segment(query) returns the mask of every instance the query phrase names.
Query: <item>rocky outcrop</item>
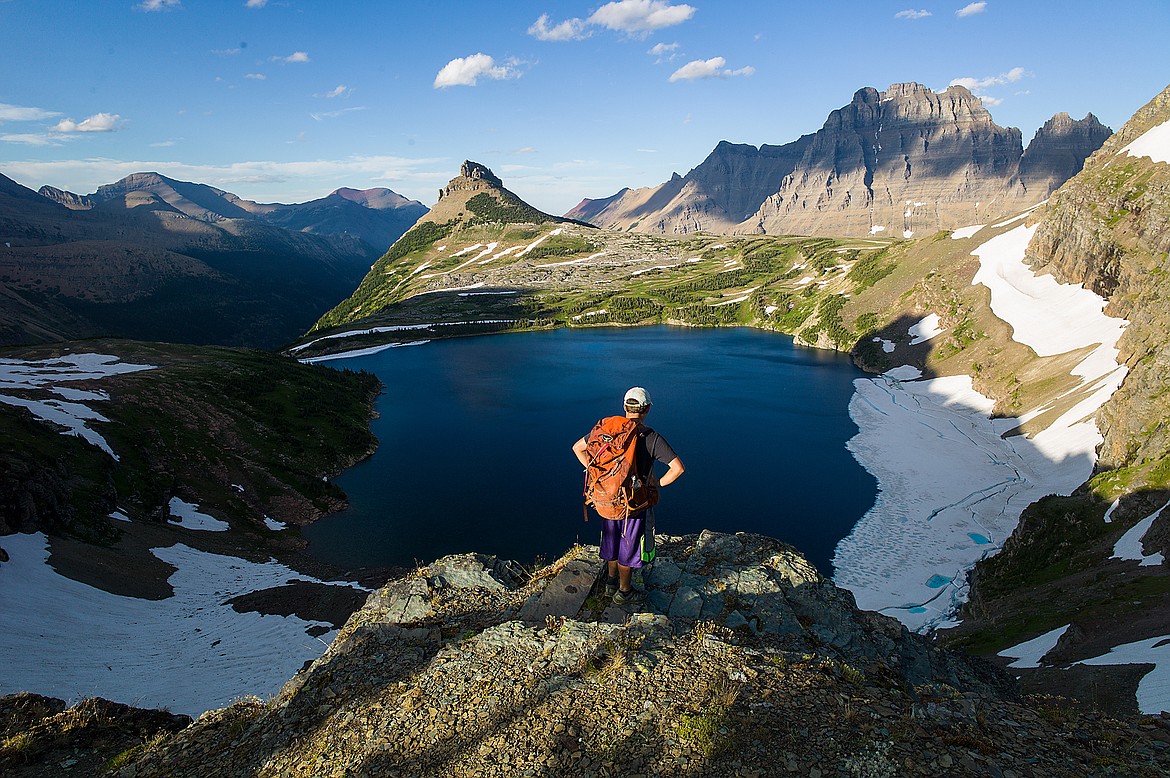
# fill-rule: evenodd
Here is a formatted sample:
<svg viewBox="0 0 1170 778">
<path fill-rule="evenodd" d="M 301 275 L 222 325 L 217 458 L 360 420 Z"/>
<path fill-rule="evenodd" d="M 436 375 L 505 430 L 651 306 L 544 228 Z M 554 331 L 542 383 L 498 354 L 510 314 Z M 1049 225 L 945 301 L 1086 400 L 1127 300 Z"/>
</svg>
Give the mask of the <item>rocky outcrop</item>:
<svg viewBox="0 0 1170 778">
<path fill-rule="evenodd" d="M 177 732 L 191 723 L 190 717 L 159 710 L 144 710 L 98 698 L 88 698 L 71 707 L 62 700 L 24 693 L 0 698 L 0 773 L 11 778 L 41 778 L 70 774 L 96 776 L 104 774 L 112 766 L 121 766 L 129 755 L 142 750 L 146 742 Z"/>
<path fill-rule="evenodd" d="M 1060 112 L 1038 129 L 1019 161 L 1018 179 L 1028 192 L 1043 199 L 1081 171 L 1087 158 L 1109 138 L 1112 132 L 1091 113 L 1079 120 L 1074 120 L 1065 112 Z"/>
<path fill-rule="evenodd" d="M 86 196 L 80 195 L 64 190 L 49 186 L 43 186 L 37 191 L 41 196 L 63 205 L 71 210 L 88 210 L 94 207 L 97 203 L 93 198 Z"/>
<path fill-rule="evenodd" d="M 297 675 L 273 701 L 248 700 L 204 715 L 180 734 L 161 740 L 114 775 L 129 776 L 558 775 L 710 774 L 715 775 L 1000 775 L 1038 776 L 1092 773 L 1096 738 L 1124 738 L 1130 748 L 1110 756 L 1124 767 L 1170 768 L 1166 731 L 1073 710 L 1038 716 L 1046 702 L 1017 700 L 1001 675 L 979 662 L 935 647 L 886 617 L 856 611 L 848 594 L 823 579 L 793 548 L 761 536 L 708 534 L 660 540 L 660 559 L 645 582 L 651 595 L 647 606 L 622 611 L 595 594 L 578 610 L 527 623 L 518 617 L 527 602 L 540 599 L 569 566 L 584 563 L 600 573 L 595 547 L 578 548 L 519 587 L 499 579 L 499 563 L 481 556 L 442 560 L 373 594 L 320 659 Z M 450 576 L 452 567 L 471 576 Z"/>
<path fill-rule="evenodd" d="M 1166 348 L 1166 332 L 1170 330 L 1170 282 L 1166 281 L 1167 256 L 1170 251 L 1170 163 L 1127 153 L 1126 148 L 1144 133 L 1170 120 L 1170 87 L 1147 104 L 1088 160 L 1083 171 L 1050 198 L 1029 248 L 1030 262 L 1070 282 L 1081 283 L 1109 300 L 1108 313 L 1131 321 L 1119 344 L 1120 358 L 1131 369 L 1122 387 L 1102 409 L 1097 420 L 1106 440 L 1100 449 L 1099 467 L 1107 469 L 1155 461 L 1170 453 L 1170 429 L 1154 420 L 1170 418 L 1170 396 L 1165 391 L 1165 377 L 1170 374 L 1170 354 Z"/>
<path fill-rule="evenodd" d="M 850 104 L 831 113 L 821 130 L 785 145 L 753 147 L 722 142 L 698 168 L 659 187 L 629 191 L 607 199 L 603 208 L 587 207 L 591 224 L 650 233 L 708 232 L 831 235 L 866 235 L 873 231 L 899 237 L 980 223 L 1034 205 L 1078 170 L 1080 164 L 1110 133 L 1091 115 L 1075 123 L 1063 113 L 1044 125 L 1025 154 L 1019 129 L 997 126 L 980 100 L 960 85 L 937 93 L 917 83 L 901 83 L 881 92 L 868 87 L 858 91 Z"/>
</svg>

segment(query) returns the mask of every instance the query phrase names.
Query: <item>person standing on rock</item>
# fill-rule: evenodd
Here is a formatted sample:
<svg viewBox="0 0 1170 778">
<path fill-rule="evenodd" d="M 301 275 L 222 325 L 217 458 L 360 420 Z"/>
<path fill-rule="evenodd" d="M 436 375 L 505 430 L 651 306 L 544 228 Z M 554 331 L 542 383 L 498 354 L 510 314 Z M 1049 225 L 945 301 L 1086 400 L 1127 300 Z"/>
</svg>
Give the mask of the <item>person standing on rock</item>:
<svg viewBox="0 0 1170 778">
<path fill-rule="evenodd" d="M 609 417 L 598 422 L 590 433 L 573 444 L 572 451 L 586 471 L 586 499 L 602 518 L 600 557 L 607 562 L 606 594 L 618 605 L 639 601 L 645 594 L 633 588 L 632 572 L 654 559 L 654 505 L 657 501 L 658 489 L 674 482 L 685 470 L 683 463 L 663 437 L 643 423 L 652 405 L 649 393 L 643 387 L 633 387 L 626 392 L 623 401 L 624 417 Z M 606 466 L 610 473 L 620 473 L 622 480 L 617 498 L 607 500 L 596 487 L 600 480 L 598 462 L 615 455 L 614 466 Z M 655 472 L 655 461 L 667 465 L 667 471 L 659 477 Z M 624 469 L 617 460 L 622 456 L 619 450 L 624 451 L 628 462 Z M 632 450 L 626 443 L 632 437 Z"/>
</svg>

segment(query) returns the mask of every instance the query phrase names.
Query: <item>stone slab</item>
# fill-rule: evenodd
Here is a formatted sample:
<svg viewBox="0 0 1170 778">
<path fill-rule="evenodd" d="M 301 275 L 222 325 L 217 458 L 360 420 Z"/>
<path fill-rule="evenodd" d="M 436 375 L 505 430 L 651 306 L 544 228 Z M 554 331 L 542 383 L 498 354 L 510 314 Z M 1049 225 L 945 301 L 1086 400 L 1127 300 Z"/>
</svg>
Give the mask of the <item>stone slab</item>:
<svg viewBox="0 0 1170 778">
<path fill-rule="evenodd" d="M 527 623 L 544 623 L 548 616 L 576 617 L 601 574 L 602 564 L 596 550 L 588 548 L 566 565 L 553 579 L 538 598 L 525 604 L 518 613 L 518 619 Z"/>
</svg>

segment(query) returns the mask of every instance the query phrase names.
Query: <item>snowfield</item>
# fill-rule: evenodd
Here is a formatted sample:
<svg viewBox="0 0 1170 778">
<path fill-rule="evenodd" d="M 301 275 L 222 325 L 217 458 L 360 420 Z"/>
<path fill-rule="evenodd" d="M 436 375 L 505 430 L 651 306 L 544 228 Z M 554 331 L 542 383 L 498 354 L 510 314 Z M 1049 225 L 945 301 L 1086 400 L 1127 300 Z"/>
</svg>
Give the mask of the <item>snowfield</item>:
<svg viewBox="0 0 1170 778">
<path fill-rule="evenodd" d="M 175 595 L 156 601 L 114 595 L 57 574 L 47 563 L 49 552 L 45 534 L 6 535 L 1 541 L 11 560 L 0 567 L 0 656 L 4 657 L 4 670 L 0 675 L 0 695 L 27 690 L 74 701 L 93 695 L 143 707 L 161 707 L 192 715 L 224 706 L 242 695 L 272 696 L 307 661 L 319 657 L 335 634 L 330 625 L 298 618 L 237 612 L 225 602 L 239 595 L 300 580 L 314 580 L 275 562 L 259 563 L 203 552 L 181 545 L 152 549 L 153 554 L 177 569 L 169 579 Z M 316 639 L 305 632 L 311 626 L 332 630 Z"/>
<path fill-rule="evenodd" d="M 1061 285 L 1050 276 L 1037 277 L 1022 259 L 1034 227 L 1019 226 L 984 243 L 972 252 L 981 262 L 973 282 L 989 286 L 993 313 L 1013 327 L 1013 338 L 1044 356 L 1086 350 L 1072 374 L 1082 377 L 1075 403 L 1046 429 L 1032 436 L 1000 437 L 1020 423 L 1021 418 L 991 419 L 993 402 L 973 389 L 968 375 L 914 381 L 921 373 L 914 367 L 897 368 L 876 379 L 858 379 L 849 412 L 861 431 L 847 445 L 859 462 L 879 480 L 879 493 L 874 506 L 835 550 L 836 583 L 853 591 L 861 608 L 886 612 L 918 632 L 948 626 L 967 595 L 966 573 L 983 557 L 996 552 L 1015 528 L 1023 508 L 1046 494 L 1067 494 L 1091 475 L 1100 436 L 1092 416 L 1120 384 L 1127 370 L 1117 365 L 1117 341 L 1128 322 L 1103 315 L 1104 300 L 1077 285 Z M 916 340 L 934 329 L 925 319 L 914 327 Z"/>
</svg>

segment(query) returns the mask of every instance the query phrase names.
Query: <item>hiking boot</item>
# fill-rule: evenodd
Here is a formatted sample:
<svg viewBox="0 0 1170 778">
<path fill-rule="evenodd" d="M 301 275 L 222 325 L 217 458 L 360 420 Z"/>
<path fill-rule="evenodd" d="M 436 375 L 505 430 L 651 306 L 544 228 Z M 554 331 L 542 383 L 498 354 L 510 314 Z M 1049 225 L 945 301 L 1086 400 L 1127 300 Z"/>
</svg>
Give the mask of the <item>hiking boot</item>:
<svg viewBox="0 0 1170 778">
<path fill-rule="evenodd" d="M 605 587 L 605 596 L 608 598 L 612 598 L 619 590 L 618 578 L 607 579 Z"/>
<path fill-rule="evenodd" d="M 634 589 L 626 592 L 619 590 L 613 595 L 612 601 L 615 605 L 638 604 L 645 600 L 645 592 L 640 590 Z"/>
</svg>

